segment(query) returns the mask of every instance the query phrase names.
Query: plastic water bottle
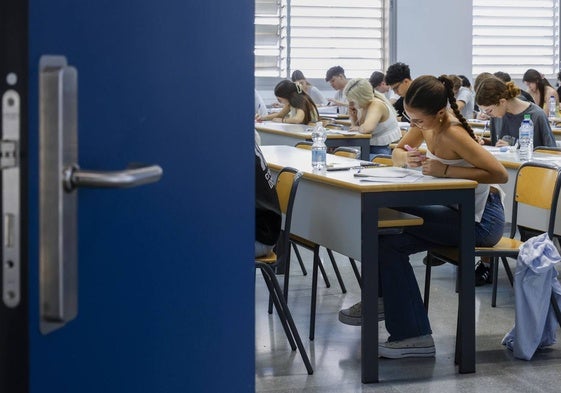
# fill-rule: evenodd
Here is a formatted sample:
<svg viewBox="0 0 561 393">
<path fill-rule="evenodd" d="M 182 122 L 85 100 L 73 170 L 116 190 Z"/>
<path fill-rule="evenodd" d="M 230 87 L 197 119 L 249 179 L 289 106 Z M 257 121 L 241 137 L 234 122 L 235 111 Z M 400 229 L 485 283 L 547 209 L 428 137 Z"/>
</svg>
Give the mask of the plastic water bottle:
<svg viewBox="0 0 561 393">
<path fill-rule="evenodd" d="M 519 130 L 519 146 L 520 144 L 519 154 L 520 160 L 525 161 L 531 160 L 533 155 L 533 138 L 534 128 L 533 123 L 529 114 L 525 114 Z"/>
<path fill-rule="evenodd" d="M 322 123 L 321 122 L 317 122 L 312 131 L 312 138 L 313 142 L 312 149 L 312 165 L 314 173 L 325 173 L 326 169 L 326 146 L 325 141 L 327 137 L 327 132 Z"/>
<path fill-rule="evenodd" d="M 549 117 L 550 119 L 554 119 L 556 116 L 557 109 L 556 108 L 556 101 L 554 96 L 550 96 L 548 104 L 549 112 Z"/>
</svg>

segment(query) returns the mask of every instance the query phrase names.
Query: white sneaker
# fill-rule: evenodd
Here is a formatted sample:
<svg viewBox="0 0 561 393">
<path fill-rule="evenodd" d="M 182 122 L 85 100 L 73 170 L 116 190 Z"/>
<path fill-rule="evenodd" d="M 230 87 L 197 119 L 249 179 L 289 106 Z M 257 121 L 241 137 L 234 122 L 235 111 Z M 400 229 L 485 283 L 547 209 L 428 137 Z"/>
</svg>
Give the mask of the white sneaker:
<svg viewBox="0 0 561 393">
<path fill-rule="evenodd" d="M 362 311 L 361 302 L 359 302 L 346 309 L 339 310 L 339 321 L 345 324 L 355 326 L 360 326 L 362 323 Z M 378 297 L 378 321 L 383 321 L 385 316 L 384 309 L 383 298 Z"/>
<path fill-rule="evenodd" d="M 435 347 L 432 335 L 424 335 L 422 336 L 414 337 L 396 341 L 389 341 L 379 344 L 379 357 L 394 359 L 413 357 L 435 357 Z"/>
</svg>

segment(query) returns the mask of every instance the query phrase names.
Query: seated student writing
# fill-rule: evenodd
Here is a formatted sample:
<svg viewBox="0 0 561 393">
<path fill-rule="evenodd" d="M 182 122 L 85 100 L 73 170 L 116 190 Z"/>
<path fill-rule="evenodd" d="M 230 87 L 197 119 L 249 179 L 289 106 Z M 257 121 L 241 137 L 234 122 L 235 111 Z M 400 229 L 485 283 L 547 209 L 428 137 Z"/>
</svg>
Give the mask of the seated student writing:
<svg viewBox="0 0 561 393">
<path fill-rule="evenodd" d="M 549 100 L 552 95 L 555 100 L 555 107 L 559 108 L 559 97 L 556 90 L 553 88 L 545 77 L 535 69 L 528 69 L 523 76 L 523 82 L 528 86 L 528 91 L 537 105 L 544 110 L 547 116 L 549 116 Z"/>
<path fill-rule="evenodd" d="M 301 70 L 294 70 L 291 76 L 291 80 L 296 83 L 298 83 L 302 86 L 305 91 L 312 99 L 317 106 L 324 106 L 328 105 L 328 101 L 318 88 L 312 85 L 305 77 Z"/>
<path fill-rule="evenodd" d="M 397 115 L 392 105 L 384 95 L 372 89 L 372 86 L 367 79 L 351 79 L 344 89 L 344 93 L 348 101 L 348 111 L 351 122 L 350 131 L 356 130 L 361 133 L 367 134 L 371 134 L 370 147 L 370 152 L 371 158 L 378 154 L 391 154 L 391 150 L 389 144 L 401 138 L 401 133 L 397 119 Z"/>
<path fill-rule="evenodd" d="M 284 107 L 278 112 L 263 116 L 258 115 L 255 117 L 256 121 L 264 121 L 271 120 L 275 122 L 279 122 L 297 124 L 307 124 L 319 121 L 319 116 L 317 108 L 310 96 L 304 90 L 300 85 L 288 80 L 283 80 L 275 86 L 274 93 L 278 100 Z"/>
<path fill-rule="evenodd" d="M 425 175 L 476 180 L 479 184 L 475 190 L 475 246 L 491 246 L 497 243 L 503 234 L 504 224 L 504 212 L 499 190 L 490 184 L 504 183 L 509 179 L 506 170 L 493 155 L 478 144 L 473 133 L 466 120 L 459 111 L 454 96 L 452 83 L 447 77 L 421 76 L 412 82 L 404 98 L 404 108 L 411 121 L 411 127 L 393 151 L 393 161 L 396 166 L 420 167 Z M 424 218 L 424 225 L 417 227 L 408 227 L 399 235 L 380 235 L 379 242 L 380 286 L 382 291 L 385 316 L 385 325 L 390 335 L 387 342 L 379 343 L 379 356 L 389 358 L 420 357 L 434 357 L 435 351 L 431 328 L 412 267 L 409 262 L 409 255 L 440 246 L 457 246 L 460 242 L 459 220 L 458 211 L 452 206 L 434 205 L 399 209 Z M 425 141 L 427 146 L 426 158 L 416 149 Z M 450 104 L 453 114 L 447 108 Z"/>
<path fill-rule="evenodd" d="M 484 144 L 489 144 L 499 146 L 505 146 L 510 144 L 501 138 L 508 136 L 513 140 L 518 140 L 520 126 L 525 114 L 530 114 L 534 127 L 534 146 L 548 146 L 555 147 L 556 143 L 547 117 L 544 111 L 537 105 L 528 101 L 524 101 L 519 98 L 520 90 L 512 81 L 506 83 L 494 76 L 488 76 L 479 80 L 475 99 L 481 111 L 490 117 L 490 124 L 491 138 L 482 140 Z"/>
</svg>

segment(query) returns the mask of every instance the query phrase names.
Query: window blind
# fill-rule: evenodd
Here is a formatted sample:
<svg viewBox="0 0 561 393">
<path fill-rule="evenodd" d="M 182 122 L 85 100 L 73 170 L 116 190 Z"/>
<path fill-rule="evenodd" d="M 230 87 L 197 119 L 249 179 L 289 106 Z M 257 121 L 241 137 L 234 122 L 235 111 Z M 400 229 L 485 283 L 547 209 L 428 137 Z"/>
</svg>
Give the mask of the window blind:
<svg viewBox="0 0 561 393">
<path fill-rule="evenodd" d="M 254 51 L 255 59 L 255 76 L 286 77 L 286 30 L 286 0 L 255 0 L 255 47 Z"/>
<path fill-rule="evenodd" d="M 536 0 L 532 1 L 522 0 L 473 0 L 473 71 L 474 75 L 484 72 L 491 72 L 502 71 L 507 72 L 514 78 L 521 78 L 525 71 L 530 68 L 534 68 L 543 74 L 553 83 L 556 79 L 556 74 L 559 69 L 559 0 Z"/>
<path fill-rule="evenodd" d="M 255 22 L 256 36 L 255 53 L 256 61 L 255 70 L 256 76 L 272 76 L 289 77 L 293 70 L 300 69 L 307 78 L 324 78 L 328 67 L 339 65 L 344 68 L 348 77 L 367 77 L 375 70 L 382 70 L 386 67 L 384 61 L 387 57 L 386 13 L 388 0 L 290 0 L 256 0 L 256 13 Z"/>
</svg>

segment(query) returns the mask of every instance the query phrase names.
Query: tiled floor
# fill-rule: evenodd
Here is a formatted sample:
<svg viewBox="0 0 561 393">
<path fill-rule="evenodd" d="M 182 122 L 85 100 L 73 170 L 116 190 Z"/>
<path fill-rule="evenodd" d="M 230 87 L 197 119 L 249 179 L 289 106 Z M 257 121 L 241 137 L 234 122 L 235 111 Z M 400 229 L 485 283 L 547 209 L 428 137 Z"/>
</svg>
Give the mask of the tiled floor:
<svg viewBox="0 0 561 393">
<path fill-rule="evenodd" d="M 360 381 L 360 328 L 341 324 L 336 317 L 339 309 L 354 304 L 360 297 L 360 291 L 347 259 L 335 253 L 348 293 L 342 294 L 329 263 L 325 265 L 332 284 L 330 289 L 320 280 L 318 300 L 315 341 L 308 340 L 309 308 L 311 285 L 311 253 L 301 250 L 310 273 L 304 277 L 295 262 L 292 267 L 289 305 L 314 368 L 314 375 L 308 376 L 299 353 L 291 351 L 277 316 L 267 314 L 267 290 L 259 273 L 256 278 L 256 392 L 320 392 L 324 393 L 375 392 L 555 392 L 561 391 L 561 345 L 557 344 L 536 354 L 531 361 L 517 360 L 501 343 L 503 336 L 512 328 L 514 321 L 514 296 L 503 269 L 499 273 L 499 290 L 496 309 L 491 307 L 491 285 L 476 288 L 476 373 L 460 375 L 454 364 L 454 346 L 456 323 L 457 297 L 454 291 L 455 266 L 447 265 L 433 268 L 429 314 L 437 352 L 435 359 L 380 360 L 380 384 L 363 385 Z M 421 261 L 424 254 L 416 254 L 411 258 L 421 290 L 423 288 L 425 268 Z M 380 340 L 388 336 L 382 321 L 379 325 Z M 327 255 L 322 253 L 322 259 L 328 262 Z"/>
</svg>

